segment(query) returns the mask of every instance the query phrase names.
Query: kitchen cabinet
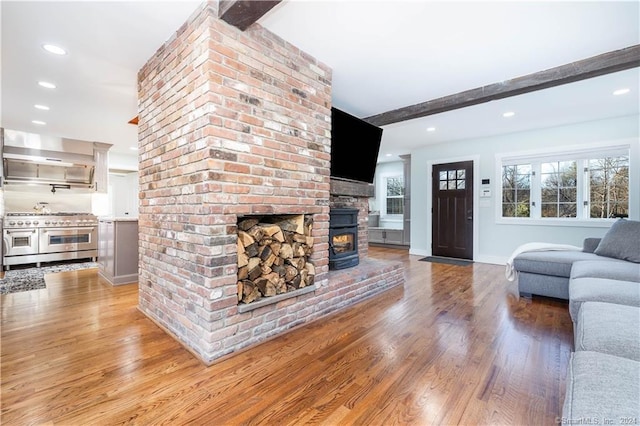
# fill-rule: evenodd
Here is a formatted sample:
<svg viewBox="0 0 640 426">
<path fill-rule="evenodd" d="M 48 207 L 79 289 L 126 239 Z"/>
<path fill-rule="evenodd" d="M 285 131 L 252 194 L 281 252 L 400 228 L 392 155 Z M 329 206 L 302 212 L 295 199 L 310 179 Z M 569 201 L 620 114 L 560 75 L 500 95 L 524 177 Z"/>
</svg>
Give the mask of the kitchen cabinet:
<svg viewBox="0 0 640 426">
<path fill-rule="evenodd" d="M 113 285 L 118 285 L 138 282 L 138 223 L 137 219 L 124 218 L 99 218 L 98 237 L 98 272 L 100 276 L 108 281 Z"/>
<path fill-rule="evenodd" d="M 369 243 L 390 244 L 399 245 L 403 245 L 404 235 L 403 230 L 397 229 L 392 229 L 369 227 Z"/>
<path fill-rule="evenodd" d="M 112 145 L 97 142 L 93 142 L 94 147 L 93 149 L 95 166 L 94 175 L 94 181 L 93 183 L 95 191 L 101 193 L 107 193 L 108 189 L 108 151 Z"/>
<path fill-rule="evenodd" d="M 411 154 L 399 155 L 403 162 L 404 191 L 403 225 L 403 245 L 410 245 L 411 211 Z"/>
<path fill-rule="evenodd" d="M 4 216 L 4 188 L 3 190 L 4 182 L 4 167 L 0 166 L 0 218 Z M 0 271 L 4 271 L 3 258 L 4 260 L 4 238 L 0 238 Z M 0 128 L 0 159 L 4 158 L 4 128 Z M 3 236 L 3 224 L 1 219 L 0 222 L 0 235 Z"/>
<path fill-rule="evenodd" d="M 119 173 L 109 173 L 109 189 L 110 215 L 117 217 L 138 217 L 138 211 L 139 195 L 138 188 L 138 176 L 137 171 L 125 174 Z"/>
<path fill-rule="evenodd" d="M 380 228 L 377 228 L 369 227 L 368 232 L 368 242 L 371 243 L 384 243 L 384 229 Z"/>
</svg>

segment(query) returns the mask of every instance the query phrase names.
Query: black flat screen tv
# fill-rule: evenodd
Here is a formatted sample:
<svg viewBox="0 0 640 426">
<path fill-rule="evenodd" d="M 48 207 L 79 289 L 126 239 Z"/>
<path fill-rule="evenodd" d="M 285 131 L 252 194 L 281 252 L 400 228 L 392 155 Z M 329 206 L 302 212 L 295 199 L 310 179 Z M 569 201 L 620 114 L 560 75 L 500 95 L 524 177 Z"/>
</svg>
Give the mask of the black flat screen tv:
<svg viewBox="0 0 640 426">
<path fill-rule="evenodd" d="M 369 183 L 373 183 L 383 130 L 354 116 L 332 106 L 331 113 L 332 120 L 331 141 L 331 160 L 330 173 L 331 177 Z"/>
</svg>

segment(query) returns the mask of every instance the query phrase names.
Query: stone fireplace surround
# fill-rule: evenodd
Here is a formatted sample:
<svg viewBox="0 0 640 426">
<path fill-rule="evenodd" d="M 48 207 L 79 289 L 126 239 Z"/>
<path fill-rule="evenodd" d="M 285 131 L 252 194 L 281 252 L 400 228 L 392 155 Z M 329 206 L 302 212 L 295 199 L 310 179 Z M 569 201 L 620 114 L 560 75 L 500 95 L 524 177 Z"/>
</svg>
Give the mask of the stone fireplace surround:
<svg viewBox="0 0 640 426">
<path fill-rule="evenodd" d="M 139 266 L 139 309 L 207 365 L 222 358 L 404 282 L 402 267 L 399 263 L 375 261 L 367 257 L 367 195 L 331 190 L 330 163 L 331 70 L 327 66 L 256 24 L 243 32 L 217 19 L 217 3 L 204 3 L 139 71 L 139 157 L 140 163 Z M 313 250 L 310 258 L 316 273 L 313 290 L 248 311 L 239 310 L 237 295 L 237 217 L 266 214 L 281 215 L 300 214 L 313 216 Z M 357 207 L 360 265 L 340 271 L 328 271 L 328 228 L 330 207 Z"/>
</svg>

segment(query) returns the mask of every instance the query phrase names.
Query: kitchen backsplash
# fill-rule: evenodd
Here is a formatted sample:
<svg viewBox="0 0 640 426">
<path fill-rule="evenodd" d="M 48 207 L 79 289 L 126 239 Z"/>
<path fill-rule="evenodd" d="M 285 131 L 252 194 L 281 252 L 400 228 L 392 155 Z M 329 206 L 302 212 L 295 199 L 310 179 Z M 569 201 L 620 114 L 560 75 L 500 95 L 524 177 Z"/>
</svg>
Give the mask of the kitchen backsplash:
<svg viewBox="0 0 640 426">
<path fill-rule="evenodd" d="M 35 187 L 24 185 L 13 185 L 4 187 L 4 212 L 30 212 L 34 211 L 34 206 L 39 202 L 49 203 L 47 205 L 52 212 L 92 212 L 92 193 L 74 193 L 67 190 L 59 190 L 54 193 L 45 190 L 41 187 Z"/>
</svg>

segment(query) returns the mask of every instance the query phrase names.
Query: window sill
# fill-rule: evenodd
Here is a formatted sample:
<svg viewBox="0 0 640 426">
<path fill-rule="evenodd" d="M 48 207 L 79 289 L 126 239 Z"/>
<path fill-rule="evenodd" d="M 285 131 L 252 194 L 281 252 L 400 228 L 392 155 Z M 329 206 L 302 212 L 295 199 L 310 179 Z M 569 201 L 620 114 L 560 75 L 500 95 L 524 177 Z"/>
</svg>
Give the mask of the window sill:
<svg viewBox="0 0 640 426">
<path fill-rule="evenodd" d="M 384 215 L 386 216 L 381 216 L 380 219 L 382 221 L 393 222 L 402 223 L 403 221 L 403 216 L 401 215 Z"/>
<path fill-rule="evenodd" d="M 618 219 L 554 219 L 556 218 L 540 219 L 512 218 L 498 218 L 495 224 L 502 225 L 515 225 L 538 226 L 570 227 L 581 227 L 602 228 L 606 228 L 610 227 L 612 223 Z"/>
</svg>

